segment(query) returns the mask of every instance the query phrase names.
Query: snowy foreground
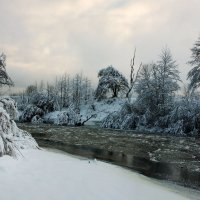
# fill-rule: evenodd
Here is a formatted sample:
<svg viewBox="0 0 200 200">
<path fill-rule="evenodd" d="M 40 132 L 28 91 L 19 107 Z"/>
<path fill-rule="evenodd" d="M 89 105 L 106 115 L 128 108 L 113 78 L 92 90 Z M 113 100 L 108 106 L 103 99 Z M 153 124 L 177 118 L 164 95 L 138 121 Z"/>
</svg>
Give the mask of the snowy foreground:
<svg viewBox="0 0 200 200">
<path fill-rule="evenodd" d="M 113 200 L 129 200 L 162 199 L 170 200 L 175 199 L 192 199 L 188 197 L 185 190 L 182 197 L 180 189 L 176 194 L 170 187 L 164 187 L 163 185 L 136 173 L 123 169 L 119 167 L 98 161 L 73 157 L 67 154 L 57 151 L 55 152 L 47 150 L 23 150 L 22 152 L 24 156 L 16 160 L 9 156 L 4 156 L 0 158 L 0 199 L 3 200 L 106 200 L 104 199 Z"/>
</svg>

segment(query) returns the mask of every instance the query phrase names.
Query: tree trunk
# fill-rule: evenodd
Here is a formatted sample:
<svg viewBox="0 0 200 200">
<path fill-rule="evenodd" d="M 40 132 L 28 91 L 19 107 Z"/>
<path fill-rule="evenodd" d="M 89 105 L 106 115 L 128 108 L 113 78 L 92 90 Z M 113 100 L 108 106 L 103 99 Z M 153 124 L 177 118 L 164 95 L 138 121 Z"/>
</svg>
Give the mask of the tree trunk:
<svg viewBox="0 0 200 200">
<path fill-rule="evenodd" d="M 117 88 L 114 88 L 113 90 L 113 94 L 112 98 L 114 98 L 118 96 L 118 92 Z"/>
</svg>

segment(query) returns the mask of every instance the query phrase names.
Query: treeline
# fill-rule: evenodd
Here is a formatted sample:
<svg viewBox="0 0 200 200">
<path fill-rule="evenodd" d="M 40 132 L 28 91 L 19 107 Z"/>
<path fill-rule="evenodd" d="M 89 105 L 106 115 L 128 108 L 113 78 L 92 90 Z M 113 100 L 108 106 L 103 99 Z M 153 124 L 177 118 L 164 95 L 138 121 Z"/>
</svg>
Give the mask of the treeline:
<svg viewBox="0 0 200 200">
<path fill-rule="evenodd" d="M 70 108 L 74 113 L 79 114 L 81 105 L 88 104 L 92 102 L 94 98 L 94 89 L 92 88 L 91 81 L 86 77 L 81 74 L 77 74 L 72 77 L 66 74 L 56 78 L 55 83 L 51 84 L 47 82 L 46 84 L 42 81 L 38 84 L 36 83 L 27 87 L 24 92 L 18 95 L 17 100 L 18 104 L 18 108 L 21 112 L 20 121 L 27 122 L 31 122 L 33 118 L 40 120 L 46 114 L 50 112 L 63 110 L 61 109 L 66 108 Z"/>
<path fill-rule="evenodd" d="M 143 131 L 147 131 L 165 133 L 184 135 L 200 135 L 200 106 L 198 89 L 200 85 L 200 37 L 191 50 L 192 54 L 191 59 L 188 63 L 193 67 L 188 73 L 189 85 L 185 89 L 183 94 L 177 97 L 177 93 L 180 88 L 180 84 L 181 82 L 176 62 L 168 49 L 164 49 L 158 61 L 150 64 L 142 65 L 137 74 L 133 87 L 133 89 L 136 94 L 136 98 L 133 102 L 127 101 L 120 111 L 110 114 L 103 122 L 102 126 L 107 128 L 128 129 L 135 129 Z"/>
<path fill-rule="evenodd" d="M 136 71 L 135 64 L 135 52 L 131 61 L 130 68 L 130 76 L 129 81 L 116 69 L 112 66 L 101 69 L 98 74 L 99 82 L 95 91 L 91 86 L 91 82 L 80 74 L 71 77 L 66 74 L 56 79 L 55 84 L 42 83 L 28 86 L 21 98 L 21 105 L 20 109 L 23 111 L 22 116 L 23 121 L 31 121 L 34 115 L 41 117 L 47 113 L 64 108 L 69 108 L 76 114 L 80 114 L 81 105 L 88 104 L 92 104 L 96 101 L 101 101 L 109 98 L 114 99 L 119 98 L 126 98 L 127 100 L 122 109 L 107 116 L 102 123 L 102 127 L 108 128 L 127 129 L 133 129 L 174 134 L 200 135 L 200 107 L 198 91 L 200 84 L 200 37 L 191 50 L 192 53 L 191 60 L 187 63 L 193 67 L 188 74 L 189 83 L 182 94 L 178 96 L 177 93 L 180 89 L 181 81 L 179 74 L 178 66 L 169 49 L 164 49 L 158 59 L 158 60 L 149 64 L 141 64 Z"/>
<path fill-rule="evenodd" d="M 33 96 L 38 95 L 38 94 L 49 99 L 55 99 L 57 102 L 56 108 L 59 110 L 65 107 L 66 108 L 73 104 L 74 105 L 76 109 L 80 109 L 80 105 L 89 103 L 93 99 L 94 89 L 92 88 L 91 81 L 86 77 L 85 77 L 81 74 L 77 74 L 73 77 L 67 74 L 65 74 L 61 76 L 56 78 L 55 82 L 53 84 L 47 83 L 49 82 L 45 83 L 42 80 L 39 84 L 37 83 L 28 86 L 25 90 L 25 91 L 20 94 L 21 102 L 22 105 L 31 103 L 32 101 Z"/>
</svg>

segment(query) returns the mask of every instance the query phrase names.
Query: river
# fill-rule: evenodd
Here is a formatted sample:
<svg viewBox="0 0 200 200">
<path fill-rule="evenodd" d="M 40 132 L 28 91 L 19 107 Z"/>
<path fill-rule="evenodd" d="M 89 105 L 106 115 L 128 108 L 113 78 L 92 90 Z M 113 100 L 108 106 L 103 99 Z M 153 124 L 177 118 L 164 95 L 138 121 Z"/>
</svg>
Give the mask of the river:
<svg viewBox="0 0 200 200">
<path fill-rule="evenodd" d="M 104 129 L 98 127 L 90 126 L 73 127 L 59 126 L 44 124 L 35 125 L 31 124 L 18 124 L 19 128 L 29 131 L 41 146 L 55 148 L 76 155 L 107 161 L 136 171 L 150 177 L 174 182 L 181 185 L 193 188 L 200 189 L 200 140 L 196 138 L 180 137 L 151 134 L 144 134 L 133 131 L 127 131 Z"/>
</svg>

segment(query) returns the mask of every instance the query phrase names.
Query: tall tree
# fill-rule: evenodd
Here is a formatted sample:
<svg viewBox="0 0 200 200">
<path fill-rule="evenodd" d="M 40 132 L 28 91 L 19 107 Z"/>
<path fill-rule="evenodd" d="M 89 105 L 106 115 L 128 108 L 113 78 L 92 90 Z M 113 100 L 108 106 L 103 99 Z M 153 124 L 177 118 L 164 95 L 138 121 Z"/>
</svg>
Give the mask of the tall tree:
<svg viewBox="0 0 200 200">
<path fill-rule="evenodd" d="M 191 50 L 192 52 L 191 61 L 187 62 L 192 66 L 194 67 L 189 71 L 188 75 L 188 79 L 190 79 L 190 83 L 189 88 L 191 89 L 195 89 L 199 87 L 200 85 L 200 35 L 198 39 L 195 43 L 192 49 Z"/>
<path fill-rule="evenodd" d="M 82 99 L 82 90 L 83 78 L 82 74 L 76 74 L 72 81 L 72 95 L 73 99 L 72 100 L 76 110 L 78 112 L 80 111 L 80 107 Z"/>
<path fill-rule="evenodd" d="M 135 62 L 136 48 L 134 51 L 134 55 L 132 59 L 131 58 L 130 67 L 131 68 L 130 75 L 130 79 L 129 88 L 126 94 L 126 97 L 129 98 L 130 96 L 130 94 L 134 86 L 134 85 L 138 78 L 140 70 L 142 66 L 142 62 L 140 65 L 135 75 L 135 72 L 134 74 L 135 68 Z"/>
<path fill-rule="evenodd" d="M 139 78 L 136 84 L 135 89 L 138 94 L 137 102 L 141 111 L 144 113 L 148 110 L 154 117 L 164 116 L 169 112 L 172 107 L 174 100 L 175 93 L 179 88 L 178 82 L 180 81 L 179 72 L 177 68 L 176 62 L 174 61 L 170 52 L 168 49 L 164 49 L 161 54 L 160 59 L 157 63 L 152 64 L 143 66 L 139 75 Z"/>
</svg>

